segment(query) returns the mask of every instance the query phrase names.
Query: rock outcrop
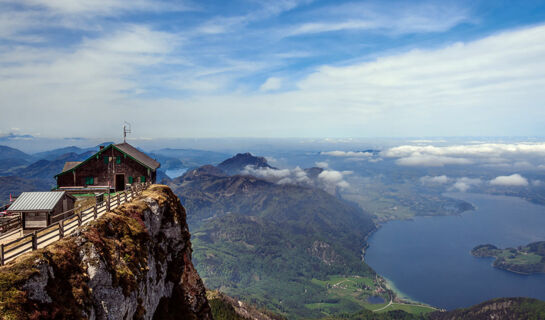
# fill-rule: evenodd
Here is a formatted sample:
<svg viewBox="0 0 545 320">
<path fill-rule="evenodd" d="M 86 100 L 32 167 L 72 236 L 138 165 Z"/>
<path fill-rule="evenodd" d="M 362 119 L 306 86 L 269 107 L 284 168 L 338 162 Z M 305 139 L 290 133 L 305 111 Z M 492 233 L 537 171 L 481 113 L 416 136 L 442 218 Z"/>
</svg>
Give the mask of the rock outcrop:
<svg viewBox="0 0 545 320">
<path fill-rule="evenodd" d="M 153 185 L 138 198 L 125 204 L 78 230 L 71 236 L 61 240 L 46 248 L 22 256 L 0 269 L 0 318 L 5 319 L 212 319 L 204 286 L 191 261 L 191 245 L 185 210 L 177 198 L 167 186 Z"/>
</svg>

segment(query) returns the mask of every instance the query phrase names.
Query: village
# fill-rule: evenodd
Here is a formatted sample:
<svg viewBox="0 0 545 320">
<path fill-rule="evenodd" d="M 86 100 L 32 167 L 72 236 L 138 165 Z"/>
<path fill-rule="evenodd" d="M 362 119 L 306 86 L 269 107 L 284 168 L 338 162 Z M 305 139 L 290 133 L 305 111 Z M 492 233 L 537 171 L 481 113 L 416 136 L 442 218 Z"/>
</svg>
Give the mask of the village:
<svg viewBox="0 0 545 320">
<path fill-rule="evenodd" d="M 44 247 L 69 234 L 79 226 L 97 218 L 106 212 L 132 199 L 144 189 L 155 182 L 160 163 L 126 142 L 126 130 L 124 129 L 123 143 L 100 146 L 96 153 L 81 162 L 66 161 L 61 172 L 55 175 L 56 187 L 47 191 L 23 192 L 19 195 L 10 198 L 10 202 L 0 206 L 0 266 L 24 253 Z"/>
</svg>

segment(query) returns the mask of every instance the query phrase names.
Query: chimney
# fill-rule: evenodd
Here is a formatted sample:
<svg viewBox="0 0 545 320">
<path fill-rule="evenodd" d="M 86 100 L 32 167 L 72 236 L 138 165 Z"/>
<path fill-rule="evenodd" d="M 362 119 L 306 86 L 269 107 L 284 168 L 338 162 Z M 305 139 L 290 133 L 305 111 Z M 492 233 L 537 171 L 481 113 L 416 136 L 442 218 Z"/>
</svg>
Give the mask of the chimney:
<svg viewBox="0 0 545 320">
<path fill-rule="evenodd" d="M 104 148 L 105 147 L 101 145 L 99 148 L 101 148 L 98 150 L 102 151 Z"/>
</svg>

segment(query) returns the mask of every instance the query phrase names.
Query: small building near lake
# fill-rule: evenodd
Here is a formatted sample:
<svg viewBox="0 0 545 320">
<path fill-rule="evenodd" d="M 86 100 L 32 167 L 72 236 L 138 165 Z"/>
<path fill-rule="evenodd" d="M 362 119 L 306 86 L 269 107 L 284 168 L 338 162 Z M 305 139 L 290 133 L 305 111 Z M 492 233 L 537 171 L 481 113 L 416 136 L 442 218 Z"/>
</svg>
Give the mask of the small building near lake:
<svg viewBox="0 0 545 320">
<path fill-rule="evenodd" d="M 158 168 L 160 167 L 160 163 L 150 157 L 126 142 L 118 144 L 114 144 L 104 147 L 101 146 L 98 152 L 84 161 L 80 162 L 66 162 L 62 172 L 56 175 L 57 185 L 57 190 L 65 190 L 72 193 L 91 193 L 99 191 L 122 191 L 134 183 L 149 182 L 155 183 Z"/>
<path fill-rule="evenodd" d="M 22 225 L 24 230 L 34 229 L 38 229 L 49 226 L 52 222 L 50 218 L 59 214 L 73 209 L 76 201 L 76 198 L 66 192 L 60 191 L 50 191 L 48 192 L 24 192 L 11 204 L 7 210 L 7 214 L 17 215 L 21 216 Z"/>
</svg>

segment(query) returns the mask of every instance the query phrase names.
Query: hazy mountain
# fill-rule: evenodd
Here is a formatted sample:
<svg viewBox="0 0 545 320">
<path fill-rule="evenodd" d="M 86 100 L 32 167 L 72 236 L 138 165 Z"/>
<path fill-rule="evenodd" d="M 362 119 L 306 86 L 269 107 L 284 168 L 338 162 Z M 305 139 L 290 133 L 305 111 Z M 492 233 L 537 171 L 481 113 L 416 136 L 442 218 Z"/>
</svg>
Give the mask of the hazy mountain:
<svg viewBox="0 0 545 320">
<path fill-rule="evenodd" d="M 80 154 L 89 154 L 89 156 L 99 151 L 99 146 L 107 146 L 114 143 L 112 142 L 105 142 L 98 145 L 91 147 L 86 148 L 82 148 L 75 146 L 70 146 L 51 150 L 37 153 L 32 156 L 37 159 L 54 160 L 66 154 L 73 154 L 71 153 Z"/>
<path fill-rule="evenodd" d="M 0 205 L 7 203 L 9 200 L 9 195 L 17 196 L 26 191 L 47 191 L 51 189 L 52 185 L 43 179 L 31 179 L 14 176 L 5 176 L 0 178 Z"/>
<path fill-rule="evenodd" d="M 164 149 L 153 150 L 152 153 L 160 156 L 177 159 L 183 162 L 186 167 L 196 167 L 201 166 L 207 164 L 216 164 L 224 160 L 224 159 L 230 155 L 224 153 L 218 152 L 201 150 L 191 149 L 184 149 L 162 148 Z"/>
<path fill-rule="evenodd" d="M 33 157 L 17 149 L 5 146 L 0 146 L 0 175 L 7 175 L 12 174 L 13 170 L 17 168 L 23 167 L 29 164 Z"/>
<path fill-rule="evenodd" d="M 235 155 L 235 156 L 224 161 L 219 164 L 218 167 L 227 173 L 232 174 L 236 174 L 245 169 L 249 165 L 255 168 L 266 168 L 277 169 L 270 166 L 267 161 L 264 157 L 256 157 L 249 153 L 240 153 Z"/>
<path fill-rule="evenodd" d="M 28 160 L 32 159 L 32 156 L 25 153 L 17 149 L 6 146 L 4 146 L 0 145 L 0 160 L 11 159 L 17 159 Z"/>
</svg>

